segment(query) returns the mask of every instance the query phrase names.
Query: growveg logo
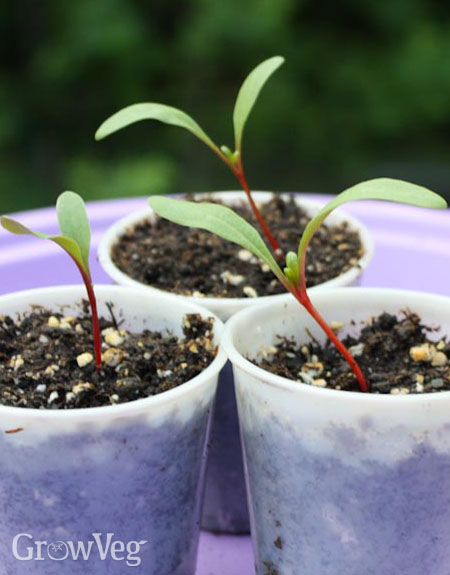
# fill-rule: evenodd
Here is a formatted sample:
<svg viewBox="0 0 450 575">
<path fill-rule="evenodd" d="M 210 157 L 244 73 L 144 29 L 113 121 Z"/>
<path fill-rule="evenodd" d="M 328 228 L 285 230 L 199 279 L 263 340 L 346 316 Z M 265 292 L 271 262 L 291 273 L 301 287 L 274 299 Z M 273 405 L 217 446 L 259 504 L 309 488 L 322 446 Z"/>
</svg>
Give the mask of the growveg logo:
<svg viewBox="0 0 450 575">
<path fill-rule="evenodd" d="M 128 567 L 139 567 L 142 562 L 140 555 L 142 547 L 149 542 L 145 540 L 125 542 L 116 538 L 114 533 L 92 533 L 88 540 L 59 540 L 51 542 L 35 539 L 31 533 L 19 533 L 12 540 L 12 554 L 19 561 L 88 561 L 96 558 L 102 561 L 110 560 L 119 562 L 124 561 Z"/>
</svg>

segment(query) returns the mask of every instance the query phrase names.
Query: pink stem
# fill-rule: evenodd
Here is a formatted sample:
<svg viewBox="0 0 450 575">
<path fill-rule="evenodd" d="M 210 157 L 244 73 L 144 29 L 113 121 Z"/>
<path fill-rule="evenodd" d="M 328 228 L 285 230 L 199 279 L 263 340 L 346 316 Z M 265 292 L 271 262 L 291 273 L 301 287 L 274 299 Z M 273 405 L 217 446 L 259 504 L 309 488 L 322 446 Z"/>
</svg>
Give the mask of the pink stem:
<svg viewBox="0 0 450 575">
<path fill-rule="evenodd" d="M 86 288 L 91 309 L 91 314 L 93 337 L 95 360 L 95 366 L 98 373 L 101 369 L 102 365 L 101 338 L 96 298 L 91 279 L 79 263 L 75 260 L 74 260 L 82 276 Z"/>
<path fill-rule="evenodd" d="M 236 166 L 229 163 L 228 164 L 240 183 L 247 196 L 252 210 L 262 230 L 270 244 L 275 254 L 279 259 L 283 259 L 283 255 L 282 250 L 257 206 L 253 198 L 243 170 L 241 162 Z"/>
<path fill-rule="evenodd" d="M 366 379 L 358 364 L 345 345 L 340 340 L 335 333 L 319 313 L 312 303 L 307 292 L 305 274 L 305 258 L 302 259 L 302 269 L 300 272 L 300 286 L 293 288 L 289 285 L 289 289 L 299 302 L 303 306 L 319 325 L 347 362 L 355 375 L 362 392 L 369 392 L 369 387 Z"/>
</svg>

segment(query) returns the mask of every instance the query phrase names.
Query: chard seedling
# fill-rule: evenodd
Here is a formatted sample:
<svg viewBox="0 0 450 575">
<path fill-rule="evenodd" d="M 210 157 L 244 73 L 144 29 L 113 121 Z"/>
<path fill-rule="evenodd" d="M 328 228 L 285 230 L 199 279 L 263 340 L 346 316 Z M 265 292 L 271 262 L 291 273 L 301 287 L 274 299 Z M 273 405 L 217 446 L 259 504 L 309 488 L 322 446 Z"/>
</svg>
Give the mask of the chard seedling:
<svg viewBox="0 0 450 575">
<path fill-rule="evenodd" d="M 0 219 L 1 225 L 9 232 L 19 235 L 31 235 L 38 238 L 51 240 L 62 248 L 72 258 L 80 272 L 85 285 L 91 309 L 96 370 L 100 370 L 102 361 L 101 346 L 101 339 L 96 299 L 91 277 L 89 262 L 89 257 L 91 233 L 85 206 L 82 198 L 74 192 L 66 191 L 59 196 L 56 204 L 58 220 L 61 235 L 50 235 L 40 232 L 35 232 L 15 220 L 5 216 Z"/>
<path fill-rule="evenodd" d="M 335 208 L 349 201 L 368 199 L 404 203 L 426 208 L 441 209 L 447 207 L 446 201 L 439 195 L 423 187 L 404 181 L 385 178 L 379 178 L 360 183 L 344 191 L 323 207 L 315 217 L 309 222 L 300 239 L 297 253 L 289 252 L 286 256 L 286 266 L 282 270 L 258 232 L 254 227 L 228 207 L 209 203 L 197 203 L 171 199 L 161 196 L 149 197 L 149 204 L 158 215 L 171 221 L 185 226 L 204 229 L 241 246 L 250 251 L 268 265 L 282 285 L 290 292 L 315 320 L 348 363 L 356 377 L 362 392 L 370 391 L 366 379 L 355 359 L 315 308 L 310 300 L 306 287 L 306 257 L 308 245 L 320 225 Z"/>
<path fill-rule="evenodd" d="M 96 140 L 100 140 L 134 123 L 144 120 L 157 120 L 163 123 L 184 128 L 190 132 L 203 142 L 228 166 L 239 182 L 247 197 L 254 215 L 269 243 L 277 256 L 281 258 L 282 254 L 279 244 L 272 233 L 253 199 L 244 171 L 242 159 L 242 142 L 245 125 L 262 88 L 270 77 L 284 63 L 284 58 L 275 56 L 259 64 L 245 79 L 239 91 L 235 104 L 233 115 L 234 137 L 234 152 L 226 145 L 218 146 L 191 117 L 184 112 L 176 108 L 156 103 L 141 103 L 129 106 L 116 113 L 103 122 L 95 134 Z"/>
</svg>

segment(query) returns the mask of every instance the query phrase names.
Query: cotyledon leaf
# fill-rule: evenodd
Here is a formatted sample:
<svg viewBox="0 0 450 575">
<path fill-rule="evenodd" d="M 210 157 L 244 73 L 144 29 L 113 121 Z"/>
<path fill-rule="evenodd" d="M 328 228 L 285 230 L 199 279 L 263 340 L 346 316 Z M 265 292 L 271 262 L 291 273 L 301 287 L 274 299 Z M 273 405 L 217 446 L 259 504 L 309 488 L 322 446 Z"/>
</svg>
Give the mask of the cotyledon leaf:
<svg viewBox="0 0 450 575">
<path fill-rule="evenodd" d="M 95 135 L 95 140 L 100 140 L 132 124 L 145 120 L 156 120 L 166 124 L 184 128 L 193 134 L 220 155 L 221 153 L 216 145 L 193 118 L 181 110 L 173 107 L 162 104 L 150 102 L 151 103 L 139 103 L 123 108 L 105 120 L 98 129 Z"/>
<path fill-rule="evenodd" d="M 86 269 L 80 247 L 77 242 L 70 238 L 62 235 L 50 235 L 40 232 L 35 232 L 13 219 L 6 216 L 0 217 L 0 222 L 3 228 L 12 233 L 18 235 L 30 235 L 42 239 L 51 240 L 65 250 L 83 269 L 90 278 L 90 272 L 88 267 Z"/>
<path fill-rule="evenodd" d="M 378 178 L 359 183 L 347 189 L 338 195 L 321 209 L 317 215 L 309 222 L 302 236 L 298 250 L 298 257 L 300 262 L 305 256 L 306 249 L 315 232 L 328 215 L 336 208 L 347 202 L 358 200 L 380 200 L 408 204 L 420 207 L 435 209 L 444 209 L 448 206 L 446 200 L 438 194 L 424 187 L 406 181 L 387 178 Z"/>
<path fill-rule="evenodd" d="M 264 61 L 251 71 L 244 81 L 239 91 L 236 101 L 233 114 L 233 119 L 235 138 L 235 144 L 236 150 L 240 150 L 241 146 L 243 133 L 246 122 L 261 90 L 270 77 L 284 62 L 284 58 L 280 56 L 275 56 Z"/>
<path fill-rule="evenodd" d="M 59 226 L 63 236 L 70 238 L 78 244 L 80 250 L 84 268 L 89 270 L 89 260 L 91 233 L 85 205 L 83 199 L 77 194 L 70 191 L 66 191 L 59 196 L 56 204 Z"/>
<path fill-rule="evenodd" d="M 241 246 L 250 251 L 268 265 L 276 276 L 282 281 L 286 278 L 260 235 L 254 227 L 228 207 L 206 202 L 192 202 L 168 198 L 161 196 L 152 196 L 148 200 L 151 207 L 158 215 L 175 223 L 189 227 L 204 229 Z"/>
</svg>

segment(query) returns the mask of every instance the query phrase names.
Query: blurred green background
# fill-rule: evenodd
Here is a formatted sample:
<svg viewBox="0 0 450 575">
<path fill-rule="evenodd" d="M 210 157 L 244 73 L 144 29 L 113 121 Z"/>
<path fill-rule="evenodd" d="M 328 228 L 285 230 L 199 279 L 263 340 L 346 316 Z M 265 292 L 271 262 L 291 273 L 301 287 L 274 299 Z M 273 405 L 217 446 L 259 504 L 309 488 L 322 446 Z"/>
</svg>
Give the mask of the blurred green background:
<svg viewBox="0 0 450 575">
<path fill-rule="evenodd" d="M 265 89 L 247 127 L 244 152 L 248 178 L 254 189 L 296 190 L 333 193 L 361 179 L 382 175 L 410 179 L 449 196 L 450 168 L 450 12 L 447 0 L 344 1 L 248 0 L 77 0 L 69 3 L 58 0 L 0 0 L 0 213 L 51 204 L 63 189 L 73 189 L 90 199 L 172 192 L 237 188 L 232 176 L 205 146 L 183 131 L 153 123 L 140 124 L 97 144 L 92 135 L 102 120 L 121 107 L 140 101 L 157 101 L 180 107 L 191 113 L 218 144 L 232 144 L 231 114 L 237 89 L 248 71 L 263 59 L 279 53 L 288 60 Z"/>
</svg>

